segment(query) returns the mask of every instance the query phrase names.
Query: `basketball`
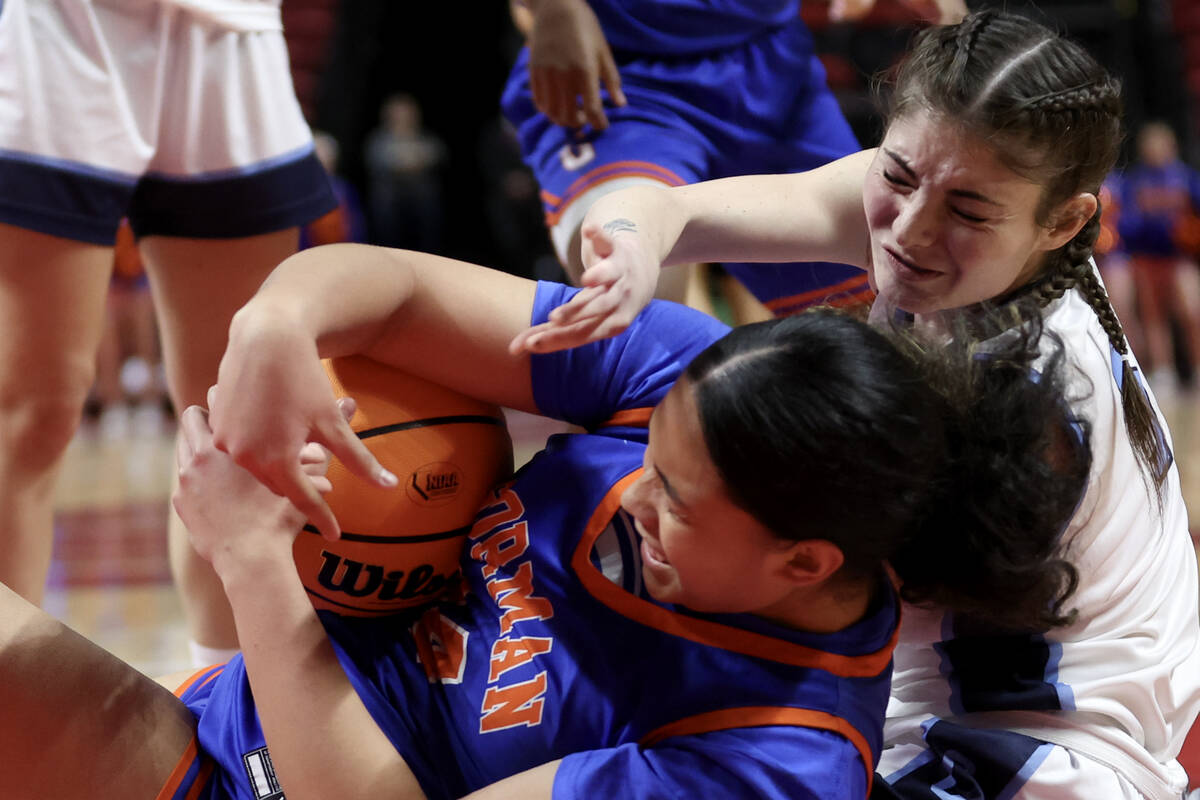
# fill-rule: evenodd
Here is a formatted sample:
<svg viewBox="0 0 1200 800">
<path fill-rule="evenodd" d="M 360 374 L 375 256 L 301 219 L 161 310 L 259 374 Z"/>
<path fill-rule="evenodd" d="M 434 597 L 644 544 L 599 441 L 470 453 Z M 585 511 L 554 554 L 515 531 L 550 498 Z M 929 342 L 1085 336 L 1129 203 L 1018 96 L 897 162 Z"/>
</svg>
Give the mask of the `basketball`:
<svg viewBox="0 0 1200 800">
<path fill-rule="evenodd" d="M 352 616 L 381 616 L 431 602 L 457 580 L 459 559 L 469 527 L 486 494 L 512 471 L 511 444 L 501 409 L 363 357 L 356 356 L 324 360 L 335 395 L 352 397 L 358 405 L 350 425 L 381 464 L 400 479 L 398 488 L 382 489 L 350 473 L 335 457 L 327 473 L 334 489 L 325 496 L 343 531 L 339 541 L 327 541 L 309 524 L 299 533 L 294 546 L 294 559 L 314 607 Z"/>
</svg>

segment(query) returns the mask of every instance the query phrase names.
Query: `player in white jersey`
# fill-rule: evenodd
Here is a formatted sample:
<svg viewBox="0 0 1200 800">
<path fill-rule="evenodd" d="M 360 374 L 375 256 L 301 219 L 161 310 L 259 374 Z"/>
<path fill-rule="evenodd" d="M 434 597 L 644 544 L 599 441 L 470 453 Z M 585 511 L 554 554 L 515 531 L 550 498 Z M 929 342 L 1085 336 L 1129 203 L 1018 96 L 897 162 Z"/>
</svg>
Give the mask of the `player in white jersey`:
<svg viewBox="0 0 1200 800">
<path fill-rule="evenodd" d="M 985 343 L 1002 330 L 975 324 L 979 307 L 996 309 L 1063 342 L 1078 375 L 1071 407 L 1090 424 L 1093 469 L 1087 494 L 1064 534 L 1075 618 L 1047 629 L 1000 631 L 914 604 L 903 625 L 876 797 L 933 798 L 1179 798 L 1188 784 L 1175 758 L 1200 708 L 1200 631 L 1196 569 L 1171 441 L 1089 257 L 1099 229 L 1098 193 L 1121 142 L 1119 86 L 1080 46 L 1022 17 L 987 11 L 921 34 L 897 76 L 891 118 L 881 146 L 803 175 L 735 178 L 678 188 L 626 190 L 600 200 L 585 219 L 585 291 L 514 344 L 537 351 L 576 344 L 623 328 L 650 294 L 660 264 L 732 258 L 767 261 L 822 259 L 860 265 L 881 297 L 871 312 L 878 320 L 903 319 Z M 929 553 L 929 569 L 955 574 L 967 563 L 948 540 L 940 553 Z"/>
<path fill-rule="evenodd" d="M 35 602 L 41 597 L 50 556 L 53 482 L 60 459 L 75 429 L 93 374 L 118 222 L 128 216 L 145 258 L 157 309 L 172 400 L 179 409 L 200 401 L 215 378 L 231 315 L 252 294 L 270 269 L 296 249 L 298 226 L 327 212 L 335 204 L 291 84 L 278 0 L 91 0 L 6 0 L 0 4 L 0 340 L 0 567 L 0 579 Z M 193 636 L 203 644 L 226 647 L 233 643 L 232 619 L 202 602 L 194 603 Z M 176 574 L 190 600 L 206 572 L 183 569 Z M 222 598 L 214 577 L 205 585 Z"/>
</svg>

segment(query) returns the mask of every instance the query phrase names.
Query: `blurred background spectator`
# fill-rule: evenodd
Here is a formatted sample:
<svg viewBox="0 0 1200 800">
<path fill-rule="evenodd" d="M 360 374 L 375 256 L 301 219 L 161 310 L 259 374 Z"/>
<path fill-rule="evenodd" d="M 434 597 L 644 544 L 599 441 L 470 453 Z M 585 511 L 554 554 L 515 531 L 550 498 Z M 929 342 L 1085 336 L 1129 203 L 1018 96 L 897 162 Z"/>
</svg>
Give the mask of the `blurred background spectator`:
<svg viewBox="0 0 1200 800">
<path fill-rule="evenodd" d="M 1141 358 L 1157 394 L 1170 397 L 1177 386 L 1181 361 L 1184 379 L 1191 380 L 1200 356 L 1200 277 L 1196 263 L 1180 240 L 1180 234 L 1200 210 L 1200 175 L 1181 161 L 1175 131 L 1165 122 L 1156 120 L 1145 123 L 1136 133 L 1134 161 L 1119 179 L 1118 190 L 1120 212 L 1117 228 L 1122 249 L 1129 257 L 1144 343 Z M 1178 333 L 1178 348 L 1172 348 L 1172 330 Z"/>
<path fill-rule="evenodd" d="M 324 131 L 313 130 L 314 147 L 317 157 L 328 174 L 338 206 L 322 217 L 300 229 L 300 249 L 314 246 L 342 242 L 368 242 L 367 222 L 358 190 L 339 173 L 340 146 L 333 136 Z"/>
<path fill-rule="evenodd" d="M 385 99 L 380 110 L 378 126 L 369 133 L 365 144 L 366 186 L 370 211 L 369 218 L 372 240 L 382 245 L 432 252 L 440 251 L 442 244 L 443 212 L 441 169 L 447 155 L 444 142 L 424 128 L 421 109 L 415 98 L 408 94 L 396 94 Z"/>
<path fill-rule="evenodd" d="M 537 256 L 526 262 L 519 252 L 540 253 L 541 221 L 528 213 L 496 205 L 508 190 L 513 207 L 523 204 L 517 166 L 506 151 L 496 117 L 501 87 L 522 43 L 504 3 L 476 3 L 466 15 L 460 5 L 391 3 L 387 0 L 284 0 L 283 9 L 298 94 L 313 126 L 329 133 L 341 147 L 340 172 L 363 197 L 369 196 L 367 142 L 389 97 L 404 94 L 412 98 L 428 132 L 444 144 L 439 207 L 443 230 L 438 252 L 532 275 Z M 1195 165 L 1200 157 L 1200 1 L 1184 0 L 979 0 L 967 3 L 972 10 L 993 6 L 1024 12 L 1071 33 L 1123 78 L 1129 131 L 1136 131 L 1149 119 L 1162 119 L 1178 136 L 1183 161 Z M 871 88 L 871 76 L 887 69 L 903 51 L 916 23 L 913 11 L 897 0 L 879 0 L 866 18 L 854 23 L 829 23 L 827 4 L 813 0 L 802 5 L 802 15 L 816 36 L 829 81 L 858 137 L 866 146 L 878 141 L 881 126 Z"/>
</svg>

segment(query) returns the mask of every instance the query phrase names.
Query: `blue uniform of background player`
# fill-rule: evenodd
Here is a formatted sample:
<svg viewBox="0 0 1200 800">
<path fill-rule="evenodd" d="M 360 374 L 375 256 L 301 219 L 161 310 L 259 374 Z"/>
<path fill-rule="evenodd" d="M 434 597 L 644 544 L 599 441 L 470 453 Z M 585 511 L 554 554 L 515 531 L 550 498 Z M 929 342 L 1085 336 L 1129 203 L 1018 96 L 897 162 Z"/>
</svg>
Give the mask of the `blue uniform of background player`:
<svg viewBox="0 0 1200 800">
<path fill-rule="evenodd" d="M 864 797 L 880 741 L 897 613 L 892 593 L 885 590 L 863 620 L 834 634 L 814 634 L 781 628 L 752 615 L 703 615 L 653 601 L 641 586 L 636 532 L 619 507 L 620 494 L 642 466 L 649 410 L 660 401 L 692 357 L 727 330 L 717 322 L 677 306 L 656 303 L 621 337 L 576 350 L 534 357 L 533 393 L 542 412 L 587 427 L 589 434 L 556 436 L 478 515 L 463 561 L 468 590 L 460 601 L 435 607 L 419 619 L 355 620 L 323 616 L 343 667 L 372 716 L 406 759 L 429 797 L 454 797 L 552 759 L 563 758 L 555 779 L 556 797 L 747 796 L 790 798 Z M 217 762 L 206 789 L 209 797 L 264 798 L 281 796 L 270 765 L 241 659 L 203 674 L 181 696 L 198 716 L 200 750 Z M 542 284 L 534 310 L 537 322 L 567 298 L 567 288 Z"/>
<path fill-rule="evenodd" d="M 501 99 L 504 113 L 517 129 L 525 159 L 541 185 L 546 217 L 558 255 L 573 277 L 580 275 L 578 230 L 586 209 L 601 195 L 636 182 L 650 181 L 671 186 L 734 175 L 805 171 L 861 149 L 825 80 L 825 72 L 814 51 L 812 37 L 801 19 L 799 0 L 720 0 L 590 0 L 589 4 L 611 49 L 625 104 L 608 103 L 594 124 L 565 128 L 537 109 L 530 74 L 530 49 L 521 51 Z M 862 271 L 843 265 L 814 263 L 805 265 L 729 264 L 723 265 L 778 317 L 817 303 L 852 304 L 870 302 L 870 290 Z"/>
</svg>

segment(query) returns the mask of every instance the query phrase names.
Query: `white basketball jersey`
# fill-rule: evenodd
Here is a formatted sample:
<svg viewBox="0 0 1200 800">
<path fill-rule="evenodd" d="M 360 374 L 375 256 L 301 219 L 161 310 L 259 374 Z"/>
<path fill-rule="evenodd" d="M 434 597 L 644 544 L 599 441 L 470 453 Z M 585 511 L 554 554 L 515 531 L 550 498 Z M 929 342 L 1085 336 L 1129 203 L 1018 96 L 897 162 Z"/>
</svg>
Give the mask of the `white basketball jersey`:
<svg viewBox="0 0 1200 800">
<path fill-rule="evenodd" d="M 1068 356 L 1071 408 L 1089 424 L 1093 464 L 1087 491 L 1064 536 L 1068 546 L 1066 556 L 1079 570 L 1079 586 L 1065 607 L 1079 609 L 1076 623 L 1041 636 L 1003 637 L 972 636 L 948 614 L 906 606 L 885 733 L 885 747 L 921 744 L 922 724 L 936 717 L 972 727 L 1004 728 L 1068 747 L 1118 771 L 1148 797 L 1178 797 L 1187 781 L 1175 758 L 1200 707 L 1200 625 L 1196 562 L 1176 466 L 1172 464 L 1163 489 L 1161 507 L 1139 468 L 1126 430 L 1117 378 L 1121 366 L 1096 316 L 1080 293 L 1072 290 L 1046 308 L 1045 330 L 1062 337 Z M 878 771 L 885 775 L 904 767 L 912 748 L 898 747 L 890 755 L 886 749 Z M 1166 446 L 1171 440 L 1155 403 Z"/>
</svg>

